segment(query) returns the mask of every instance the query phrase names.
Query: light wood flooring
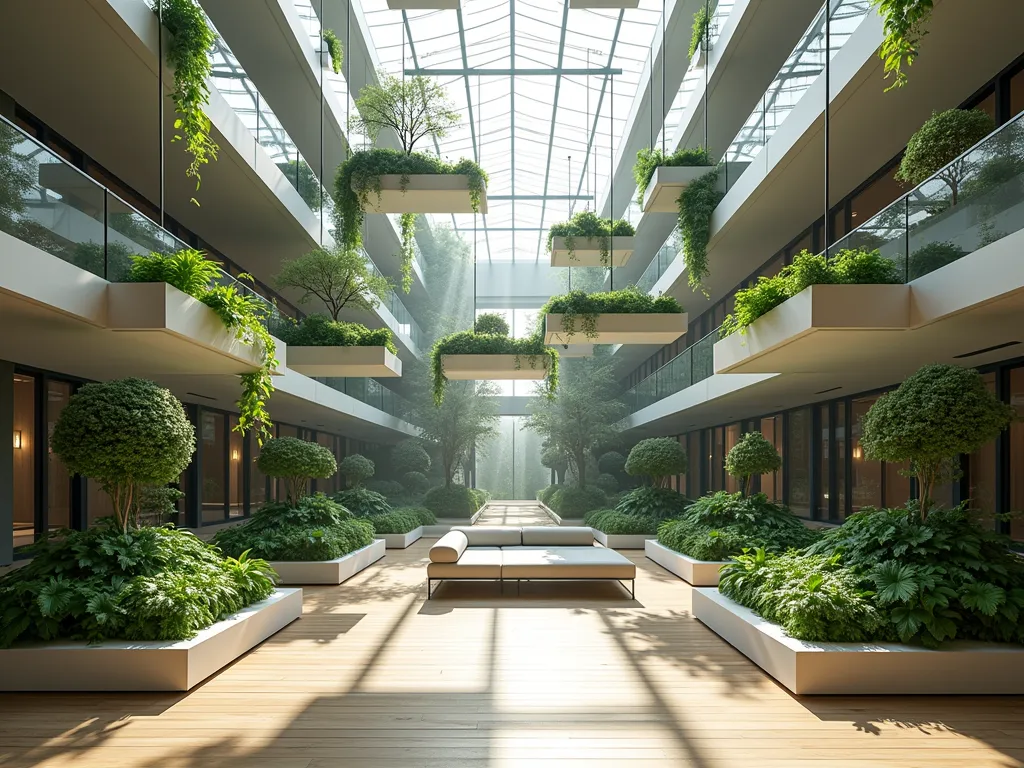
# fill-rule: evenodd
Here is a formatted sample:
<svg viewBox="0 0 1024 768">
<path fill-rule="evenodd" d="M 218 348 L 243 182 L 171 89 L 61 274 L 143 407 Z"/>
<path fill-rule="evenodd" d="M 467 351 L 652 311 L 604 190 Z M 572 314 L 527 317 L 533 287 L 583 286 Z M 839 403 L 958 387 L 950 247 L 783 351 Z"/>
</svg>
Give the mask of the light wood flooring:
<svg viewBox="0 0 1024 768">
<path fill-rule="evenodd" d="M 793 697 L 690 615 L 690 587 L 637 552 L 629 553 L 640 569 L 634 602 L 615 584 L 523 584 L 521 597 L 490 583 L 444 584 L 430 602 L 425 601 L 426 539 L 405 551 L 390 550 L 382 561 L 339 587 L 306 588 L 304 617 L 189 694 L 0 695 L 0 767 L 71 766 L 82 768 L 372 768 L 558 766 L 713 768 L 774 768 L 916 766 L 931 768 L 1005 768 L 1024 765 L 1024 697 Z M 541 523 L 546 519 L 536 506 L 493 504 L 480 524 Z"/>
</svg>

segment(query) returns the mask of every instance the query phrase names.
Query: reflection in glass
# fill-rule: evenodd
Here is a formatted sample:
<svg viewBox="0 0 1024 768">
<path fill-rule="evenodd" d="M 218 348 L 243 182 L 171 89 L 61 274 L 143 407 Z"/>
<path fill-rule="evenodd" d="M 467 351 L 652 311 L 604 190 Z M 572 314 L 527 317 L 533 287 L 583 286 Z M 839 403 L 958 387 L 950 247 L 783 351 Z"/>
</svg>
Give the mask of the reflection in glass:
<svg viewBox="0 0 1024 768">
<path fill-rule="evenodd" d="M 49 380 L 47 384 L 47 430 L 48 434 L 47 457 L 48 463 L 47 476 L 48 490 L 47 494 L 48 504 L 47 527 L 51 530 L 71 526 L 71 476 L 61 459 L 49 447 L 49 439 L 60 415 L 71 396 L 71 383 Z"/>
<path fill-rule="evenodd" d="M 788 505 L 793 513 L 803 517 L 810 517 L 811 505 L 811 457 L 812 421 L 810 407 L 793 411 L 788 414 L 789 449 L 788 484 Z"/>
<path fill-rule="evenodd" d="M 225 418 L 224 414 L 200 410 L 200 435 L 202 457 L 201 468 L 201 524 L 222 522 L 225 518 Z"/>
<path fill-rule="evenodd" d="M 14 446 L 13 457 L 13 523 L 15 548 L 31 544 L 35 537 L 35 508 L 36 504 L 35 481 L 36 476 L 34 456 L 36 448 L 35 417 L 36 410 L 35 377 L 16 373 L 13 377 L 14 386 L 13 419 L 13 434 L 11 438 Z"/>
</svg>

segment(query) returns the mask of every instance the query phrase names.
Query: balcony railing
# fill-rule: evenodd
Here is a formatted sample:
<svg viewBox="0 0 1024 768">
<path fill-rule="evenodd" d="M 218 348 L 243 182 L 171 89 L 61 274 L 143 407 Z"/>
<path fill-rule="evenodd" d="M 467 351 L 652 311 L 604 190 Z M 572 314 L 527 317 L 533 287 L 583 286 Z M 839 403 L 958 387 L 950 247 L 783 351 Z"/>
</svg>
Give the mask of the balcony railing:
<svg viewBox="0 0 1024 768">
<path fill-rule="evenodd" d="M 718 329 L 696 342 L 626 392 L 625 397 L 631 414 L 710 377 L 714 372 L 713 346 L 718 337 Z"/>
<path fill-rule="evenodd" d="M 650 264 L 634 285 L 644 293 L 650 293 L 660 278 L 682 251 L 670 243 L 666 243 L 659 250 Z"/>
<path fill-rule="evenodd" d="M 372 378 L 355 378 L 323 377 L 316 380 L 339 392 L 343 393 L 385 413 L 411 423 L 414 417 L 412 416 L 413 408 L 410 402 Z"/>
</svg>

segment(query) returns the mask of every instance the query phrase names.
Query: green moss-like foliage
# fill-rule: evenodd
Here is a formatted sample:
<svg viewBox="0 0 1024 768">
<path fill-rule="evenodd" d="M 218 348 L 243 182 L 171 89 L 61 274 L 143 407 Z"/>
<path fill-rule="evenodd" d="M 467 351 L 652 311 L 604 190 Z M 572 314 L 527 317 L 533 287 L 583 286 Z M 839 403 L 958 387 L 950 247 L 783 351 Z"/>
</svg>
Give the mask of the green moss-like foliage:
<svg viewBox="0 0 1024 768">
<path fill-rule="evenodd" d="M 707 4 L 699 5 L 698 11 L 694 14 L 692 29 L 691 39 L 688 51 L 688 56 L 691 60 L 699 47 L 706 44 L 706 39 L 711 20 Z"/>
<path fill-rule="evenodd" d="M 666 154 L 659 148 L 643 148 L 638 151 L 637 158 L 633 168 L 633 172 L 637 187 L 637 205 L 643 206 L 644 196 L 657 167 L 690 167 L 711 166 L 712 162 L 708 151 L 702 147 L 695 148 L 681 148 L 670 154 Z"/>
<path fill-rule="evenodd" d="M 166 527 L 149 527 L 124 531 L 111 521 L 103 521 L 85 531 L 61 530 L 30 547 L 31 562 L 0 577 L 0 647 L 8 647 L 16 641 L 83 640 L 94 642 L 109 640 L 183 640 L 238 611 L 271 595 L 273 572 L 263 560 L 243 556 L 236 560 L 223 558 L 220 552 L 187 531 Z"/>
<path fill-rule="evenodd" d="M 896 463 L 910 462 L 910 473 L 917 478 L 923 516 L 927 514 L 931 493 L 935 487 L 960 476 L 958 455 L 969 454 L 996 437 L 1016 418 L 1014 409 L 991 393 L 976 370 L 938 364 L 923 367 L 909 377 L 895 390 L 882 395 L 861 419 L 861 442 L 868 460 Z"/>
<path fill-rule="evenodd" d="M 660 521 L 677 517 L 682 514 L 692 501 L 683 495 L 669 488 L 642 486 L 626 493 L 622 496 L 615 508 L 619 512 L 636 517 L 650 517 Z"/>
<path fill-rule="evenodd" d="M 600 473 L 594 482 L 595 486 L 602 490 L 607 495 L 615 494 L 619 488 L 619 483 L 614 475 L 607 473 Z"/>
<path fill-rule="evenodd" d="M 595 239 L 599 241 L 601 253 L 601 263 L 606 266 L 610 263 L 611 237 L 635 235 L 635 230 L 629 222 L 622 220 L 612 221 L 598 217 L 596 213 L 589 210 L 584 210 L 575 214 L 567 221 L 554 223 L 549 230 L 547 241 L 547 249 L 550 253 L 554 237 L 564 237 L 570 260 L 578 260 L 575 254 L 575 245 L 578 240 Z"/>
<path fill-rule="evenodd" d="M 686 267 L 688 283 L 693 290 L 699 290 L 707 294 L 702 283 L 709 273 L 707 257 L 707 246 L 710 240 L 711 218 L 715 209 L 725 195 L 719 190 L 719 170 L 716 168 L 695 180 L 685 188 L 678 199 L 678 227 L 683 243 L 684 263 Z"/>
<path fill-rule="evenodd" d="M 726 472 L 740 479 L 741 489 L 745 496 L 751 476 L 762 475 L 778 471 L 782 464 L 782 459 L 772 443 L 767 440 L 760 432 L 751 432 L 743 435 L 737 443 L 727 454 L 725 464 Z"/>
<path fill-rule="evenodd" d="M 967 255 L 967 251 L 951 241 L 936 241 L 923 246 L 912 253 L 909 258 L 908 279 L 912 280 L 930 273 L 942 267 L 954 262 Z"/>
<path fill-rule="evenodd" d="M 557 388 L 558 381 L 559 359 L 557 351 L 545 345 L 541 335 L 518 339 L 492 334 L 483 334 L 464 331 L 442 337 L 434 344 L 431 354 L 431 370 L 434 401 L 439 406 L 443 401 L 448 380 L 445 375 L 442 358 L 446 355 L 515 355 L 520 369 L 524 366 L 535 369 L 541 368 L 545 369 L 544 388 L 547 396 L 552 397 Z"/>
<path fill-rule="evenodd" d="M 688 468 L 688 460 L 686 452 L 678 441 L 672 438 L 651 438 L 640 441 L 631 449 L 624 466 L 626 473 L 632 476 L 649 477 L 654 487 L 666 487 L 672 475 L 685 474 Z"/>
<path fill-rule="evenodd" d="M 630 515 L 611 509 L 604 509 L 589 513 L 584 519 L 584 524 L 610 535 L 653 535 L 657 533 L 658 521 L 654 518 L 650 517 Z"/>
<path fill-rule="evenodd" d="M 440 518 L 468 519 L 472 517 L 479 508 L 478 499 L 470 489 L 462 485 L 453 484 L 447 487 L 443 486 L 433 488 L 428 491 L 423 500 L 423 505 Z"/>
<path fill-rule="evenodd" d="M 322 28 L 322 38 L 329 54 L 332 71 L 336 74 L 340 74 L 343 63 L 343 50 L 342 45 L 339 39 L 332 29 L 328 28 Z"/>
<path fill-rule="evenodd" d="M 760 277 L 754 287 L 737 291 L 733 313 L 725 318 L 720 331 L 720 338 L 736 333 L 745 334 L 747 329 L 754 321 L 812 285 L 827 284 L 897 284 L 902 282 L 903 275 L 900 265 L 881 255 L 879 251 L 841 250 L 828 259 L 805 250 L 795 256 L 792 264 L 785 267 L 774 277 Z"/>
<path fill-rule="evenodd" d="M 616 451 L 610 451 L 601 455 L 598 461 L 598 465 L 600 472 L 614 475 L 619 475 L 625 471 L 625 464 L 626 458 L 620 453 Z"/>
<path fill-rule="evenodd" d="M 952 109 L 934 113 L 911 138 L 895 178 L 912 186 L 917 186 L 942 169 L 985 137 L 995 129 L 994 121 L 988 114 L 978 109 Z"/>
<path fill-rule="evenodd" d="M 585 487 L 569 486 L 561 489 L 551 497 L 551 503 L 547 505 L 562 518 L 575 519 L 583 518 L 586 513 L 596 509 L 601 509 L 607 507 L 608 501 L 604 492 L 598 488 L 589 486 Z"/>
<path fill-rule="evenodd" d="M 658 541 L 665 546 L 699 560 L 712 561 L 725 560 L 741 553 L 744 548 L 762 548 L 770 552 L 782 552 L 788 549 L 805 547 L 815 541 L 817 534 L 808 528 L 784 506 L 773 503 L 763 494 L 755 494 L 749 497 L 720 491 L 693 502 L 679 519 L 666 522 L 659 529 Z"/>
<path fill-rule="evenodd" d="M 392 512 L 369 517 L 365 519 L 372 524 L 375 534 L 405 534 L 419 528 L 422 524 L 417 516 L 404 513 L 394 509 Z"/>
<path fill-rule="evenodd" d="M 392 448 L 390 456 L 394 471 L 401 473 L 407 473 L 411 472 L 424 473 L 428 472 L 431 466 L 431 458 L 420 442 L 410 438 L 399 443 Z"/>
<path fill-rule="evenodd" d="M 405 490 L 400 482 L 392 480 L 374 480 L 366 483 L 366 488 L 371 491 L 381 494 L 390 500 L 403 494 Z"/>
<path fill-rule="evenodd" d="M 332 495 L 332 499 L 349 511 L 356 517 L 363 518 L 387 513 L 392 511 L 392 506 L 382 494 L 360 486 L 345 490 L 337 492 Z"/>
<path fill-rule="evenodd" d="M 559 314 L 563 316 L 564 337 L 569 338 L 580 332 L 590 340 L 597 335 L 597 317 L 602 314 L 631 314 L 682 313 L 683 309 L 676 299 L 665 295 L 654 297 L 633 286 L 620 290 L 587 294 L 583 291 L 575 290 L 563 295 L 553 296 L 540 310 L 538 316 L 542 318 L 549 314 Z M 537 329 L 537 336 L 543 339 L 544 327 L 542 322 Z"/>
<path fill-rule="evenodd" d="M 489 335 L 508 336 L 510 332 L 509 324 L 502 315 L 497 313 L 483 313 L 476 318 L 474 330 L 478 334 Z"/>
<path fill-rule="evenodd" d="M 323 315 L 309 315 L 297 324 L 290 321 L 284 321 L 275 325 L 273 331 L 278 338 L 289 346 L 340 346 L 385 347 L 394 354 L 398 354 L 398 349 L 394 341 L 392 332 L 389 328 L 370 329 L 362 324 L 331 320 Z"/>
<path fill-rule="evenodd" d="M 401 482 L 403 487 L 409 492 L 413 494 L 419 494 L 424 493 L 428 490 L 430 483 L 428 478 L 424 473 L 417 471 L 411 471 L 403 474 Z"/>
<path fill-rule="evenodd" d="M 417 519 L 420 525 L 435 525 L 437 521 L 436 515 L 430 510 L 421 506 L 411 506 L 407 507 L 397 507 L 394 511 L 404 515 L 411 516 Z"/>
<path fill-rule="evenodd" d="M 182 405 L 169 390 L 143 379 L 128 378 L 109 382 L 86 384 L 70 398 L 53 429 L 50 446 L 70 472 L 96 479 L 111 498 L 118 524 L 123 532 L 135 524 L 140 492 L 143 486 L 164 485 L 177 479 L 188 466 L 195 449 L 195 434 Z"/>
<path fill-rule="evenodd" d="M 345 478 L 348 485 L 354 487 L 358 487 L 375 474 L 375 466 L 373 461 L 359 454 L 351 454 L 343 459 L 339 467 L 340 471 Z"/>
<path fill-rule="evenodd" d="M 332 452 L 319 444 L 290 437 L 282 437 L 267 441 L 263 446 L 256 463 L 261 472 L 270 477 L 280 478 L 285 484 L 287 499 L 294 504 L 305 494 L 310 480 L 314 478 L 321 479 L 333 476 L 338 468 L 336 460 Z"/>
<path fill-rule="evenodd" d="M 556 493 L 561 490 L 564 486 L 556 483 L 548 486 L 538 491 L 537 497 L 539 501 L 550 508 L 551 508 L 552 500 Z"/>
</svg>

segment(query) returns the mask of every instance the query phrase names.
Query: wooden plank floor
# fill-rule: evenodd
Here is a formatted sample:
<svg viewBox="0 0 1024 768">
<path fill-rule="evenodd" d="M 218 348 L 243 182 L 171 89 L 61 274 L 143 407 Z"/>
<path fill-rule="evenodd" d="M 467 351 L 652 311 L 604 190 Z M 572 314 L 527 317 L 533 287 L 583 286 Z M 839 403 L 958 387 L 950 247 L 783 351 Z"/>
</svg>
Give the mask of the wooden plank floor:
<svg viewBox="0 0 1024 768">
<path fill-rule="evenodd" d="M 386 558 L 340 587 L 306 588 L 304 617 L 189 694 L 0 695 L 0 767 L 40 766 L 186 768 L 371 768 L 555 766 L 650 767 L 861 768 L 887 766 L 942 768 L 1005 768 L 1024 765 L 1024 697 L 792 697 L 690 615 L 690 588 L 637 552 L 630 553 L 640 568 L 635 602 L 613 584 L 523 584 L 521 597 L 490 583 L 442 584 L 435 600 L 425 601 L 424 574 L 429 541 L 422 540 L 406 551 L 389 550 Z M 541 522 L 537 508 L 497 504 L 484 515 L 486 522 Z"/>
</svg>

